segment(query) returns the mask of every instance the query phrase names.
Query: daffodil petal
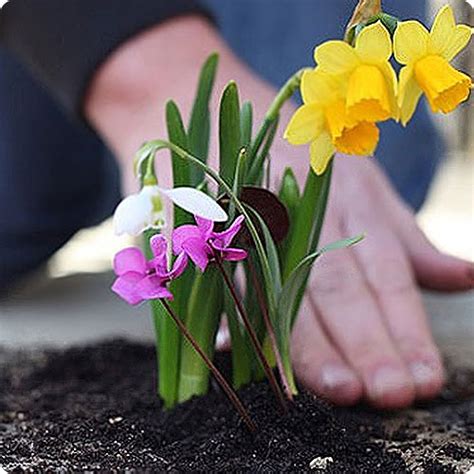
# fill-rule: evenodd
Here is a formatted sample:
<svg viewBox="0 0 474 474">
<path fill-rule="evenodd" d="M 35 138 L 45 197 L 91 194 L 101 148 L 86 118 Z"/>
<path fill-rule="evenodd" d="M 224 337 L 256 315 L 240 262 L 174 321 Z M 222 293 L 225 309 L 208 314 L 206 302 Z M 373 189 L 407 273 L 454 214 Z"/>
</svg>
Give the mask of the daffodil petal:
<svg viewBox="0 0 474 474">
<path fill-rule="evenodd" d="M 392 54 L 392 41 L 389 33 L 380 21 L 366 27 L 361 32 L 356 39 L 355 48 L 358 55 L 363 62 L 374 63 L 385 62 L 389 60 Z"/>
<path fill-rule="evenodd" d="M 317 47 L 314 52 L 314 58 L 321 70 L 331 74 L 344 74 L 350 72 L 359 62 L 357 55 L 352 47 L 344 41 L 336 40 L 328 41 Z"/>
<path fill-rule="evenodd" d="M 414 76 L 413 69 L 407 66 L 401 69 L 400 75 L 399 96 L 400 114 L 400 118 L 403 126 L 406 126 L 412 117 L 415 111 L 420 98 L 422 94 L 422 90 L 418 84 Z"/>
<path fill-rule="evenodd" d="M 430 36 L 429 33 L 423 25 L 417 21 L 412 20 L 399 23 L 395 32 L 393 45 L 395 58 L 400 64 L 404 65 L 417 60 L 424 56 L 428 53 L 428 48 Z"/>
<path fill-rule="evenodd" d="M 439 54 L 450 62 L 460 51 L 466 47 L 472 35 L 472 27 L 465 25 L 456 25 L 453 10 L 449 5 L 445 5 L 438 13 L 435 19 L 430 35 L 430 54 Z"/>
<path fill-rule="evenodd" d="M 343 94 L 344 81 L 341 77 L 326 73 L 318 67 L 312 70 L 306 71 L 303 73 L 301 85 L 301 92 L 304 104 L 313 104 L 317 103 L 321 105 L 336 99 L 336 96 Z"/>
<path fill-rule="evenodd" d="M 206 194 L 200 191 L 190 187 L 179 187 L 172 189 L 164 189 L 160 188 L 160 192 L 171 200 L 175 205 L 194 215 L 216 222 L 222 222 L 228 220 L 228 215 L 216 201 Z"/>
<path fill-rule="evenodd" d="M 449 61 L 453 60 L 468 44 L 470 40 L 474 30 L 470 26 L 466 25 L 457 25 L 447 44 L 445 46 L 441 54 Z"/>
<path fill-rule="evenodd" d="M 397 100 L 398 92 L 399 87 L 396 72 L 388 61 L 379 65 L 379 67 L 386 80 L 387 84 L 391 109 L 392 118 L 398 122 L 400 115 L 400 111 Z"/>
<path fill-rule="evenodd" d="M 456 26 L 453 11 L 449 5 L 446 5 L 441 8 L 436 17 L 433 24 L 430 35 L 430 54 L 443 54 L 444 49 L 454 31 Z"/>
<path fill-rule="evenodd" d="M 326 169 L 328 164 L 335 152 L 335 148 L 331 140 L 329 133 L 323 132 L 311 143 L 310 150 L 310 160 L 311 166 L 314 171 L 317 175 L 321 175 Z"/>
<path fill-rule="evenodd" d="M 316 136 L 320 133 L 324 123 L 324 116 L 320 104 L 314 104 L 304 105 L 297 110 L 291 119 L 284 134 L 285 139 L 290 143 L 294 145 L 299 145 L 307 143 L 315 139 Z"/>
</svg>

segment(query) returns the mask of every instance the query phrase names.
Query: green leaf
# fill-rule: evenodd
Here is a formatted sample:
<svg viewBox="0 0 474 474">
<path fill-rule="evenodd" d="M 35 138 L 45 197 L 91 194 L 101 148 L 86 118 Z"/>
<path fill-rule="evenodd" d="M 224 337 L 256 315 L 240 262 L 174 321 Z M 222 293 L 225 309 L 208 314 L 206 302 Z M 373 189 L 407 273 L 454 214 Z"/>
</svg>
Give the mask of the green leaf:
<svg viewBox="0 0 474 474">
<path fill-rule="evenodd" d="M 169 140 L 181 148 L 188 149 L 188 141 L 180 112 L 175 102 L 170 100 L 166 105 L 166 118 Z M 189 186 L 193 185 L 192 180 L 192 169 L 190 165 L 181 159 L 175 152 L 171 151 L 173 176 L 173 183 L 174 187 L 185 186 Z M 174 206 L 174 228 L 191 221 L 189 214 L 179 207 Z"/>
<path fill-rule="evenodd" d="M 301 259 L 306 255 L 315 251 L 317 247 L 324 220 L 332 173 L 332 159 L 326 170 L 322 175 L 318 176 L 310 168 L 307 178 L 304 191 L 298 207 L 294 222 L 290 229 L 290 233 L 288 237 L 288 243 L 287 252 L 283 267 L 283 281 L 285 281 Z"/>
<path fill-rule="evenodd" d="M 178 392 L 178 379 L 180 364 L 180 353 L 179 349 L 182 337 L 174 322 L 169 316 L 162 304 L 159 300 L 151 300 L 150 303 L 155 331 L 158 368 L 158 392 L 164 403 L 165 408 L 171 408 L 176 404 Z M 158 232 L 150 230 L 144 233 L 144 249 L 147 259 L 151 259 L 153 255 L 149 244 L 150 238 Z M 173 304 L 178 312 L 179 306 L 175 300 Z"/>
<path fill-rule="evenodd" d="M 220 177 L 231 186 L 233 180 L 241 147 L 240 122 L 240 110 L 238 90 L 235 82 L 231 81 L 225 88 L 221 99 L 219 121 L 219 138 L 220 160 Z"/>
<path fill-rule="evenodd" d="M 266 224 L 260 215 L 250 206 L 246 205 L 246 206 L 256 217 L 259 225 L 264 237 L 266 255 L 268 260 L 273 287 L 272 290 L 276 296 L 280 293 L 282 285 L 281 276 L 281 271 L 277 247 Z"/>
<path fill-rule="evenodd" d="M 282 288 L 279 299 L 280 322 L 284 324 L 285 330 L 289 330 L 291 325 L 288 325 L 286 320 L 292 315 L 296 300 L 297 294 L 301 288 L 305 286 L 306 280 L 314 262 L 322 255 L 327 252 L 345 248 L 355 245 L 364 239 L 364 235 L 360 235 L 355 237 L 341 240 L 330 244 L 315 252 L 303 258 L 292 272 Z"/>
<path fill-rule="evenodd" d="M 248 184 L 258 185 L 261 183 L 263 176 L 264 172 L 264 168 L 265 162 L 269 156 L 270 150 L 277 132 L 279 123 L 279 116 L 277 116 L 268 128 L 267 133 L 263 142 L 262 149 L 253 160 L 251 164 L 247 179 Z"/>
<path fill-rule="evenodd" d="M 245 171 L 247 152 L 245 148 L 242 148 L 240 151 L 235 170 L 232 189 L 235 195 L 239 195 L 240 191 L 243 181 L 243 176 Z M 233 220 L 235 216 L 235 203 L 231 200 L 229 204 L 229 211 L 228 209 L 229 220 Z"/>
<path fill-rule="evenodd" d="M 223 302 L 222 297 L 223 293 L 220 275 L 215 267 L 211 267 L 204 273 L 195 272 L 194 283 L 189 297 L 186 303 L 187 310 L 186 319 L 186 326 L 193 336 L 195 340 L 208 356 L 212 359 L 214 353 L 215 337 L 218 328 Z M 208 392 L 209 376 L 209 369 L 186 339 L 182 338 L 181 342 L 178 402 L 182 402 L 196 395 L 202 395 Z"/>
<path fill-rule="evenodd" d="M 298 212 L 301 199 L 299 187 L 295 176 L 291 168 L 287 167 L 284 172 L 278 195 L 280 200 L 285 206 L 288 212 L 290 225 L 289 230 L 295 225 L 297 213 Z M 288 250 L 289 238 L 291 237 L 288 235 L 283 242 L 279 243 L 280 251 L 281 261 L 285 263 Z"/>
<path fill-rule="evenodd" d="M 252 379 L 252 370 L 254 353 L 239 317 L 233 299 L 227 290 L 224 294 L 224 306 L 227 317 L 231 339 L 232 373 L 233 386 L 237 389 L 249 383 Z"/>
<path fill-rule="evenodd" d="M 289 344 L 292 326 L 298 312 L 301 300 L 301 296 L 305 291 L 308 279 L 313 265 L 317 258 L 327 252 L 348 247 L 356 244 L 362 240 L 365 236 L 361 235 L 356 237 L 342 240 L 332 243 L 302 259 L 286 280 L 278 299 L 277 310 L 278 313 L 277 324 L 275 328 L 280 347 L 282 358 L 285 364 L 285 369 L 288 371 L 287 376 L 289 380 L 293 380 L 293 374 L 291 373 L 290 354 Z"/>
<path fill-rule="evenodd" d="M 286 206 L 289 216 L 290 220 L 290 225 L 295 219 L 297 211 L 299 207 L 301 197 L 300 194 L 299 186 L 293 171 L 289 166 L 285 170 L 283 175 L 279 192 L 279 198 L 282 203 Z"/>
<path fill-rule="evenodd" d="M 192 110 L 188 128 L 188 144 L 190 153 L 198 158 L 203 162 L 207 161 L 210 131 L 210 117 L 209 104 L 214 84 L 218 61 L 218 55 L 214 52 L 207 60 L 203 66 L 201 72 L 197 92 Z M 193 169 L 194 178 L 193 181 L 196 184 L 202 180 L 203 174 L 201 170 Z"/>
<path fill-rule="evenodd" d="M 240 116 L 241 141 L 241 146 L 247 148 L 250 146 L 252 137 L 253 123 L 253 108 L 251 102 L 245 102 L 242 106 Z"/>
</svg>

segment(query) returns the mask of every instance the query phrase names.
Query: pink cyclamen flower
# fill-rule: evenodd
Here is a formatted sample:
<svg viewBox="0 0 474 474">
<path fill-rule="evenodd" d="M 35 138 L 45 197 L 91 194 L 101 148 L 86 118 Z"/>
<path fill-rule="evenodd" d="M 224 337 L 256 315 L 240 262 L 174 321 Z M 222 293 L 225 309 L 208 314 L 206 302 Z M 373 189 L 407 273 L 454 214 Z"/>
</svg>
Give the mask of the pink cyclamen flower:
<svg viewBox="0 0 474 474">
<path fill-rule="evenodd" d="M 114 268 L 117 278 L 111 289 L 129 304 L 135 305 L 147 300 L 163 298 L 168 299 L 174 299 L 166 284 L 179 277 L 184 271 L 188 262 L 188 256 L 183 252 L 179 253 L 171 270 L 168 270 L 167 245 L 165 237 L 161 235 L 154 235 L 150 241 L 150 246 L 154 256 L 149 262 L 138 247 L 125 248 L 116 254 L 114 260 Z"/>
<path fill-rule="evenodd" d="M 173 246 L 173 250 L 176 255 L 185 252 L 201 271 L 205 271 L 207 266 L 215 257 L 217 252 L 222 260 L 231 261 L 239 261 L 247 258 L 247 253 L 244 249 L 231 248 L 230 244 L 241 228 L 244 218 L 243 216 L 239 216 L 231 225 L 228 229 L 222 232 L 214 232 L 214 222 L 195 216 L 196 225 L 183 225 L 174 230 L 172 238 Z"/>
</svg>

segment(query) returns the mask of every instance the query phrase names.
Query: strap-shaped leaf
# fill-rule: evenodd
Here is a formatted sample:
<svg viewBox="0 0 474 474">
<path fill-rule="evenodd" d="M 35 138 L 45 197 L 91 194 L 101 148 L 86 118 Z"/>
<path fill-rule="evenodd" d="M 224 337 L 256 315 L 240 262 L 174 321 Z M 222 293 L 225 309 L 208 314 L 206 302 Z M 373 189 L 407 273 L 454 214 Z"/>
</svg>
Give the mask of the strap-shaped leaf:
<svg viewBox="0 0 474 474">
<path fill-rule="evenodd" d="M 259 214 L 251 206 L 245 205 L 257 219 L 260 228 L 263 234 L 266 254 L 268 261 L 271 273 L 274 294 L 279 295 L 282 287 L 281 275 L 281 271 L 277 247 L 265 222 Z"/>
<path fill-rule="evenodd" d="M 181 148 L 188 149 L 188 141 L 180 112 L 175 102 L 171 100 L 166 104 L 166 120 L 169 140 Z M 173 187 L 188 186 L 193 185 L 192 180 L 192 169 L 190 165 L 179 158 L 176 153 L 171 151 L 173 178 Z M 180 208 L 175 206 L 174 213 L 174 228 L 191 221 L 190 215 Z"/>
<path fill-rule="evenodd" d="M 211 54 L 205 63 L 201 71 L 197 92 L 192 110 L 188 128 L 188 145 L 190 153 L 198 158 L 203 162 L 207 161 L 210 131 L 210 117 L 209 104 L 214 84 L 218 61 L 218 54 Z M 203 174 L 202 170 L 193 169 L 194 183 L 196 184 L 202 180 Z"/>
<path fill-rule="evenodd" d="M 214 353 L 215 339 L 219 324 L 223 303 L 223 292 L 221 278 L 217 268 L 211 267 L 204 273 L 196 272 L 193 279 L 193 285 L 186 304 L 187 309 L 185 323 L 187 328 L 191 333 L 198 344 L 211 359 Z M 183 337 L 181 342 L 178 402 L 182 402 L 196 395 L 203 395 L 208 391 L 209 369 L 192 347 Z"/>
<path fill-rule="evenodd" d="M 245 102 L 242 106 L 240 116 L 241 141 L 241 147 L 249 148 L 252 139 L 253 123 L 253 108 L 251 102 Z"/>
<path fill-rule="evenodd" d="M 361 235 L 356 237 L 342 240 L 332 243 L 302 259 L 287 279 L 282 289 L 278 299 L 277 310 L 277 321 L 275 324 L 275 329 L 279 345 L 280 352 L 285 365 L 286 375 L 289 381 L 293 381 L 293 375 L 289 361 L 290 359 L 290 341 L 291 329 L 299 308 L 313 264 L 320 256 L 327 252 L 348 247 L 354 245 L 362 240 L 365 236 Z"/>
<path fill-rule="evenodd" d="M 332 160 L 324 173 L 320 176 L 316 175 L 311 169 L 309 170 L 304 190 L 288 238 L 288 243 L 287 252 L 283 267 L 283 280 L 285 281 L 296 266 L 305 256 L 315 251 L 317 247 L 324 219 L 332 173 Z"/>
<path fill-rule="evenodd" d="M 221 99 L 219 121 L 219 139 L 220 161 L 220 176 L 230 185 L 232 185 L 241 146 L 240 121 L 240 109 L 238 91 L 236 83 L 232 81 L 225 88 Z"/>
</svg>

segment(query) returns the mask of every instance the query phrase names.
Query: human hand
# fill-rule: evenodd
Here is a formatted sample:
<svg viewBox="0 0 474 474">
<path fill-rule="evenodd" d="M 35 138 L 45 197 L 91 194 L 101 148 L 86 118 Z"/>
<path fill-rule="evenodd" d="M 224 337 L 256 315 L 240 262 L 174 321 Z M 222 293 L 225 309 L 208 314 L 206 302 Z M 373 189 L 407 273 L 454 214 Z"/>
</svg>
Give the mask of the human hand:
<svg viewBox="0 0 474 474">
<path fill-rule="evenodd" d="M 417 225 L 413 213 L 402 203 L 373 159 L 340 156 L 335 159 L 333 179 L 326 220 L 323 228 L 322 245 L 346 237 L 366 232 L 365 240 L 352 248 L 330 253 L 319 260 L 313 273 L 313 281 L 294 329 L 292 345 L 292 353 L 297 375 L 308 388 L 338 404 L 349 405 L 364 399 L 378 408 L 395 408 L 407 406 L 416 399 L 430 398 L 436 395 L 443 385 L 443 366 L 439 352 L 433 340 L 418 287 L 444 291 L 466 290 L 474 287 L 474 266 L 470 263 L 440 253 L 431 245 Z"/>
</svg>

